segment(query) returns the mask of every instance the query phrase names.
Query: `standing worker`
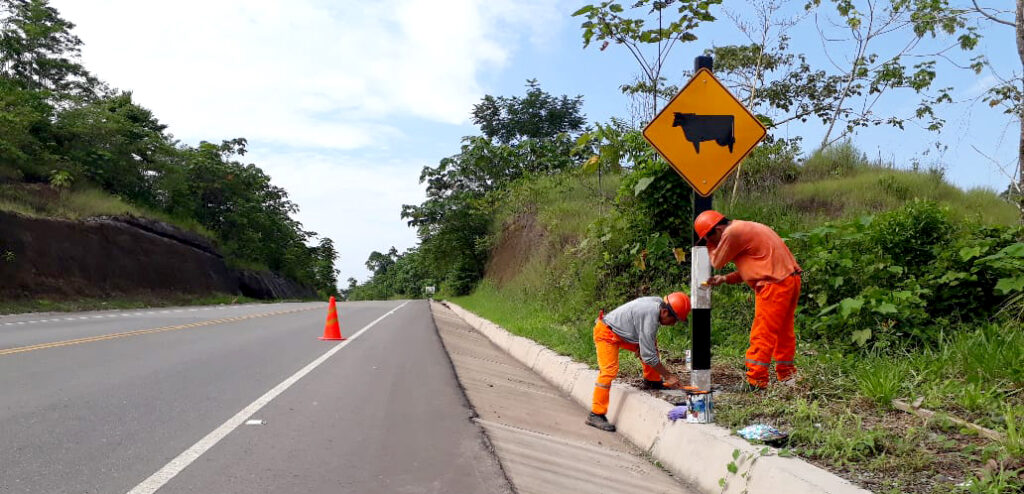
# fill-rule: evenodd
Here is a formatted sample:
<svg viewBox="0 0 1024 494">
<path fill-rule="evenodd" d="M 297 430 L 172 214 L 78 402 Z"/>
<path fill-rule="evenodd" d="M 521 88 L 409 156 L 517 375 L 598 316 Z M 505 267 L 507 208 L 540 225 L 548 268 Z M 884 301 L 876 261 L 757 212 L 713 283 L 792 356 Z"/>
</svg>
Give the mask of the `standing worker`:
<svg viewBox="0 0 1024 494">
<path fill-rule="evenodd" d="M 700 214 L 693 224 L 698 237 L 706 239 L 712 267 L 719 270 L 730 261 L 735 263 L 737 271 L 724 275 L 714 275 L 706 281 L 709 286 L 745 282 L 755 291 L 755 313 L 750 335 L 750 346 L 746 353 L 747 382 L 741 389 L 751 391 L 763 389 L 769 384 L 769 364 L 774 358 L 777 378 L 780 382 L 788 382 L 795 377 L 796 369 L 794 362 L 795 349 L 794 319 L 801 286 L 801 269 L 791 252 L 778 234 L 766 225 L 749 221 L 731 220 L 713 209 Z"/>
<path fill-rule="evenodd" d="M 661 325 L 670 326 L 687 319 L 691 306 L 689 297 L 683 292 L 674 292 L 665 297 L 641 297 L 620 306 L 606 315 L 600 312 L 593 333 L 600 373 L 594 388 L 592 410 L 587 419 L 587 424 L 605 431 L 615 431 L 615 426 L 608 422 L 606 416 L 611 385 L 619 370 L 619 350 L 625 349 L 637 354 L 642 362 L 643 374 L 647 387 L 652 389 L 677 388 L 681 385 L 679 378 L 665 367 L 659 358 L 657 344 L 657 333 Z"/>
</svg>

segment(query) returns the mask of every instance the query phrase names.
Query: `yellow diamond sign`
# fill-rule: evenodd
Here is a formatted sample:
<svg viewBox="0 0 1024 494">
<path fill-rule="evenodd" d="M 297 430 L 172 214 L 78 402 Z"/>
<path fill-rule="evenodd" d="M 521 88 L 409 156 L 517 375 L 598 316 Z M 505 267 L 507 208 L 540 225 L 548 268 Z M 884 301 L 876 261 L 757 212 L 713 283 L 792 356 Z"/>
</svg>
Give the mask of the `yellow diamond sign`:
<svg viewBox="0 0 1024 494">
<path fill-rule="evenodd" d="M 702 196 L 709 196 L 766 135 L 766 128 L 724 86 L 707 68 L 701 68 L 687 84 L 647 126 L 643 132 L 644 136 L 682 177 Z"/>
</svg>

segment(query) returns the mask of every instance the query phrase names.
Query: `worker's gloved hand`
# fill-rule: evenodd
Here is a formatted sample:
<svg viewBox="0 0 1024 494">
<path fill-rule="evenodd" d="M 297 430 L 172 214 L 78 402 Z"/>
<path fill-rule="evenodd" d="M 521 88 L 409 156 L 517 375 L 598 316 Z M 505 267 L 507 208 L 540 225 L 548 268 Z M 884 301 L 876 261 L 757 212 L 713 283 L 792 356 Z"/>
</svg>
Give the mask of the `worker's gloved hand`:
<svg viewBox="0 0 1024 494">
<path fill-rule="evenodd" d="M 677 375 L 673 374 L 669 374 L 664 377 L 662 382 L 665 387 L 671 389 L 679 389 L 681 385 L 681 382 Z"/>
<path fill-rule="evenodd" d="M 688 411 L 688 406 L 684 405 L 673 407 L 668 413 L 668 418 L 673 421 L 680 419 L 686 418 Z"/>
</svg>

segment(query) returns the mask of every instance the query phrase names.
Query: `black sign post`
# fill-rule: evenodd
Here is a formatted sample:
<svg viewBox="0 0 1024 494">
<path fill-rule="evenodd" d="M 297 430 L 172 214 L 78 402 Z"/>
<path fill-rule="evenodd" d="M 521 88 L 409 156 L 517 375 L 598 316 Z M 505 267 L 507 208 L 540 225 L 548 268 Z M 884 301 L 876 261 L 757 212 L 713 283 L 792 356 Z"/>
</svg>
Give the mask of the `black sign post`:
<svg viewBox="0 0 1024 494">
<path fill-rule="evenodd" d="M 711 269 L 707 248 L 703 246 L 698 246 L 699 241 L 698 234 L 694 231 L 693 238 L 694 246 L 691 257 L 692 339 L 691 356 L 692 360 L 691 385 L 701 390 L 711 390 L 711 290 L 704 283 L 710 277 Z M 693 220 L 703 212 L 712 209 L 712 194 L 702 198 L 695 190 L 693 196 Z M 713 59 L 709 56 L 697 56 L 694 62 L 694 72 L 706 67 L 710 72 L 713 68 Z"/>
</svg>

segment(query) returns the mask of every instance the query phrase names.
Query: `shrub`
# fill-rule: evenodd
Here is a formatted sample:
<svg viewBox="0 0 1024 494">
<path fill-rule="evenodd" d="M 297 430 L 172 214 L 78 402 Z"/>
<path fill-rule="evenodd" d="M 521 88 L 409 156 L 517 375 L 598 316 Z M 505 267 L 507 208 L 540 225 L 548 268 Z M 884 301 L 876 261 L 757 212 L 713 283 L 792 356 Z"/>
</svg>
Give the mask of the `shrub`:
<svg viewBox="0 0 1024 494">
<path fill-rule="evenodd" d="M 800 170 L 796 163 L 796 159 L 800 152 L 798 141 L 779 139 L 772 142 L 763 143 L 754 149 L 748 157 L 740 164 L 740 170 L 730 178 L 722 190 L 731 190 L 735 180 L 740 180 L 740 188 L 746 193 L 757 193 L 775 190 L 779 185 L 793 183 L 799 175 Z"/>
<path fill-rule="evenodd" d="M 813 323 L 804 328 L 804 337 L 862 347 L 883 348 L 910 346 L 930 346 L 938 344 L 948 322 L 991 317 L 1010 292 L 998 293 L 997 286 L 1020 293 L 1024 286 L 1024 277 L 1019 277 L 1021 264 L 1010 262 L 1018 252 L 1024 259 L 1024 245 L 1019 250 L 1012 248 L 1021 234 L 1020 227 L 976 227 L 951 223 L 946 211 L 931 202 L 914 201 L 901 208 L 876 217 L 867 216 L 855 221 L 826 225 L 806 233 L 793 235 L 792 248 L 805 270 L 801 307 L 814 315 Z"/>
<path fill-rule="evenodd" d="M 870 164 L 866 156 L 862 153 L 848 140 L 840 143 L 818 150 L 808 157 L 800 169 L 800 177 L 806 180 L 815 180 L 827 178 L 847 176 L 858 170 L 867 168 Z"/>
</svg>

